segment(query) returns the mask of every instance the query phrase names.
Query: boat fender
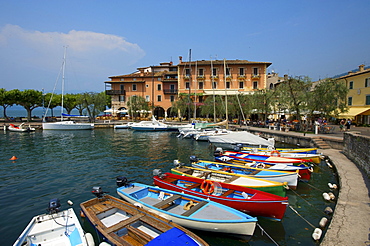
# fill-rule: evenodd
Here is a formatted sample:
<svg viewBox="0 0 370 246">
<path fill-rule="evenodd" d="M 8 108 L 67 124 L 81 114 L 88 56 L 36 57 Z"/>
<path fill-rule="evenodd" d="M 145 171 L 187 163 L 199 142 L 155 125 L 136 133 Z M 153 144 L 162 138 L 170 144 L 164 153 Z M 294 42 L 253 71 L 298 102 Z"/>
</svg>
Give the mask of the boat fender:
<svg viewBox="0 0 370 246">
<path fill-rule="evenodd" d="M 86 241 L 88 246 L 95 246 L 94 240 L 92 234 L 90 233 L 86 233 L 85 236 Z"/>
<path fill-rule="evenodd" d="M 80 213 L 80 217 L 85 218 L 85 215 L 81 209 Z"/>
<path fill-rule="evenodd" d="M 183 208 L 184 210 L 188 210 L 192 208 L 192 207 L 196 205 L 192 202 L 194 201 L 190 201 L 186 203 Z"/>
<path fill-rule="evenodd" d="M 315 171 L 314 170 L 312 166 L 307 169 L 311 172 Z"/>
<path fill-rule="evenodd" d="M 330 207 L 326 207 L 324 211 L 326 214 L 332 214 L 333 212 L 332 208 Z"/>
<path fill-rule="evenodd" d="M 72 206 L 73 204 L 74 203 L 70 200 L 67 201 L 68 205 Z"/>
<path fill-rule="evenodd" d="M 330 200 L 334 200 L 335 199 L 335 195 L 331 192 L 328 193 L 328 194 L 330 198 Z"/>
<path fill-rule="evenodd" d="M 283 185 L 284 188 L 288 190 L 290 189 L 287 182 L 284 182 Z"/>
<path fill-rule="evenodd" d="M 320 239 L 322 234 L 322 230 L 319 228 L 315 228 L 314 232 L 313 232 L 312 236 L 315 241 Z"/>
<path fill-rule="evenodd" d="M 331 189 L 337 189 L 337 185 L 335 184 L 328 183 L 328 187 Z"/>
<path fill-rule="evenodd" d="M 320 220 L 319 225 L 322 229 L 323 228 L 325 227 L 328 221 L 329 220 L 325 217 L 324 217 Z"/>
<path fill-rule="evenodd" d="M 112 246 L 110 244 L 106 242 L 103 242 L 98 245 L 100 246 Z"/>
<path fill-rule="evenodd" d="M 136 207 L 142 208 L 142 204 L 138 203 L 137 203 L 132 204 Z"/>
<path fill-rule="evenodd" d="M 279 151 L 275 150 L 271 151 L 270 154 L 271 156 L 275 156 L 280 157 L 281 156 Z"/>
<path fill-rule="evenodd" d="M 325 192 L 322 194 L 324 199 L 328 201 L 330 201 L 330 197 L 328 193 Z"/>
</svg>

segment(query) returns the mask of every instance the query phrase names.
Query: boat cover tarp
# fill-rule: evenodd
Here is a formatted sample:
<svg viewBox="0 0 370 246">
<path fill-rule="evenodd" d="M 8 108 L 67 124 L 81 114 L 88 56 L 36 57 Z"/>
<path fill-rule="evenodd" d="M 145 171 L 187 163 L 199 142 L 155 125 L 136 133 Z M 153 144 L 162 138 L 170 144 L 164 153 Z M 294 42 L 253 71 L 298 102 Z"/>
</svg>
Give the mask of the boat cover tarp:
<svg viewBox="0 0 370 246">
<path fill-rule="evenodd" d="M 163 233 L 149 242 L 146 246 L 173 245 L 185 245 L 194 246 L 199 245 L 192 237 L 188 235 L 183 231 L 175 227 L 171 229 L 164 233 Z"/>
<path fill-rule="evenodd" d="M 209 142 L 214 143 L 239 144 L 238 143 L 249 145 L 258 146 L 273 146 L 273 143 L 272 143 L 265 139 L 246 131 L 236 131 L 234 132 L 230 132 L 229 134 L 216 136 L 209 136 Z"/>
</svg>

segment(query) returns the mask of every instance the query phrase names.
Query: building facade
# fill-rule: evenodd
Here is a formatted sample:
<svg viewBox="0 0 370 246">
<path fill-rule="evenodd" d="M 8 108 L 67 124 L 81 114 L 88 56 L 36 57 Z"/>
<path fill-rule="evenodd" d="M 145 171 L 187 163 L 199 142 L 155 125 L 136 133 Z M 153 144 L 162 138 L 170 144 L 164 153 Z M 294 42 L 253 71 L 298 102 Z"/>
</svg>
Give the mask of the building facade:
<svg viewBox="0 0 370 246">
<path fill-rule="evenodd" d="M 179 65 L 173 65 L 172 62 L 166 63 L 162 63 L 158 66 L 152 66 L 140 68 L 136 72 L 127 75 L 111 76 L 110 81 L 106 81 L 106 94 L 112 96 L 112 108 L 118 110 L 128 108 L 127 104 L 132 96 L 141 96 L 154 108 L 153 112 L 155 116 L 160 117 L 174 116 L 182 112 L 173 112 L 171 109 L 173 103 L 182 95 L 190 95 L 192 102 L 201 103 L 210 95 L 225 95 L 248 94 L 258 90 L 267 88 L 267 79 L 266 75 L 267 69 L 272 63 L 266 62 L 256 62 L 245 60 L 211 60 L 191 61 L 185 62 L 179 56 Z"/>
<path fill-rule="evenodd" d="M 337 78 L 337 80 L 346 84 L 349 90 L 347 98 L 347 102 L 349 110 L 347 113 L 343 113 L 338 116 L 341 118 L 350 118 L 354 120 L 358 124 L 370 124 L 370 68 L 365 69 L 365 65 L 360 65 L 358 70 L 354 71 L 348 72 L 348 74 Z"/>
</svg>

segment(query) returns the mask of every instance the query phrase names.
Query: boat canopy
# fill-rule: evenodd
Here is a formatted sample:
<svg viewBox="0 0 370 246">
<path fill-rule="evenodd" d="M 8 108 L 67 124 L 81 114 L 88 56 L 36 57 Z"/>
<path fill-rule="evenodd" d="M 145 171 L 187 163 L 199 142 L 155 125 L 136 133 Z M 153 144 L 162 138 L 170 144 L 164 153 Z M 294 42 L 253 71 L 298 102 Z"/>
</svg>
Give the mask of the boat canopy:
<svg viewBox="0 0 370 246">
<path fill-rule="evenodd" d="M 230 132 L 229 134 L 223 135 L 213 136 L 209 136 L 209 141 L 212 143 L 218 143 L 235 144 L 239 144 L 237 143 L 258 146 L 274 146 L 274 143 L 271 142 L 263 138 L 246 131 L 238 131 L 234 132 Z"/>
</svg>

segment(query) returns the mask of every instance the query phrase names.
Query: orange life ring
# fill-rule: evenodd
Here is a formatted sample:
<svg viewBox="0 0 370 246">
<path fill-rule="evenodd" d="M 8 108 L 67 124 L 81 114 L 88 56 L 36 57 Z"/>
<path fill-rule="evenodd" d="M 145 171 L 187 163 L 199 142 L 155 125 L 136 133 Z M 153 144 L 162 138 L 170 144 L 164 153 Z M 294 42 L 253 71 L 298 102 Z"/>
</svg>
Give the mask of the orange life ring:
<svg viewBox="0 0 370 246">
<path fill-rule="evenodd" d="M 201 185 L 201 189 L 203 192 L 204 193 L 209 195 L 213 193 L 215 188 L 215 187 L 212 181 L 208 180 L 204 180 Z"/>
<path fill-rule="evenodd" d="M 273 156 L 281 157 L 280 156 L 280 152 L 276 150 L 272 150 L 274 151 L 271 151 L 270 155 Z M 278 155 L 275 155 L 276 154 Z"/>
</svg>

